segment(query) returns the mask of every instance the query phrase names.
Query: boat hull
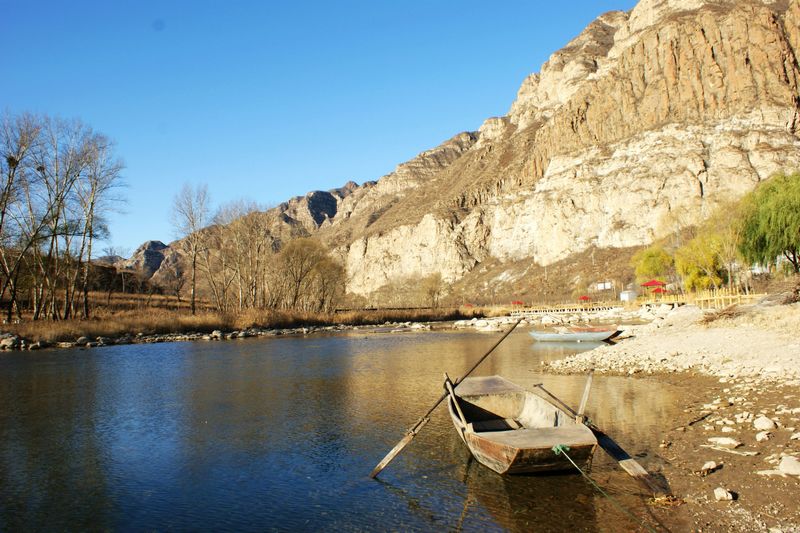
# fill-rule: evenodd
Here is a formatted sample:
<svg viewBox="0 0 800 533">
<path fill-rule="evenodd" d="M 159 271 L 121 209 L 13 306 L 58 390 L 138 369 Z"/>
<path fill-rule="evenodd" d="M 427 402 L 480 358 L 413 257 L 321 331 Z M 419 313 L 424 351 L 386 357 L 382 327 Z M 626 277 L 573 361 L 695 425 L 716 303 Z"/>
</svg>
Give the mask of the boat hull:
<svg viewBox="0 0 800 533">
<path fill-rule="evenodd" d="M 602 331 L 585 331 L 560 333 L 554 332 L 530 331 L 529 333 L 537 342 L 599 342 L 607 340 L 617 335 L 617 330 L 604 330 Z"/>
<path fill-rule="evenodd" d="M 569 448 L 568 454 L 579 467 L 589 466 L 598 442 L 590 429 L 576 422 L 559 409 L 540 397 L 496 376 L 486 378 L 469 378 L 455 390 L 455 400 L 451 394 L 448 398 L 448 407 L 451 419 L 459 435 L 477 461 L 483 465 L 500 474 L 522 474 L 570 470 L 575 468 L 563 454 L 557 455 L 553 450 L 554 445 L 563 445 Z M 462 399 L 458 391 L 465 385 L 468 393 Z M 468 388 L 479 380 L 478 387 Z M 476 390 L 487 394 L 475 394 Z"/>
<path fill-rule="evenodd" d="M 488 439 L 481 438 L 475 434 L 467 436 L 467 445 L 474 458 L 483 465 L 500 474 L 523 474 L 574 470 L 574 467 L 564 455 L 556 455 L 552 447 L 542 448 L 517 448 L 503 445 Z M 590 464 L 596 445 L 591 444 L 569 446 L 568 454 L 578 466 L 583 468 Z"/>
</svg>

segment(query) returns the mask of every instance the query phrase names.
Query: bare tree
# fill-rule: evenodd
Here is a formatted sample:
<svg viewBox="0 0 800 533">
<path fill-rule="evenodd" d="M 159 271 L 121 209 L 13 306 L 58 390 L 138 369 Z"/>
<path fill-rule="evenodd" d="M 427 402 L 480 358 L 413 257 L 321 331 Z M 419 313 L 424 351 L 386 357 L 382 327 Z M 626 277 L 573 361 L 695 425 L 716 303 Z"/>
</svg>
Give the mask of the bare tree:
<svg viewBox="0 0 800 533">
<path fill-rule="evenodd" d="M 421 281 L 421 286 L 426 303 L 432 308 L 438 308 L 439 302 L 443 289 L 443 279 L 440 273 L 435 273 L 425 277 Z"/>
<path fill-rule="evenodd" d="M 204 240 L 205 244 L 200 251 L 200 261 L 199 266 L 203 271 L 215 305 L 219 311 L 227 311 L 229 304 L 228 292 L 234 280 L 234 271 L 230 268 L 228 254 L 226 250 L 226 228 L 217 223 L 204 230 Z"/>
<path fill-rule="evenodd" d="M 96 236 L 107 234 L 104 218 L 105 210 L 114 202 L 119 202 L 119 198 L 114 197 L 109 194 L 112 190 L 120 186 L 121 174 L 124 165 L 114 154 L 114 142 L 102 135 L 96 135 L 91 139 L 90 154 L 86 172 L 82 180 L 77 181 L 77 196 L 83 215 L 83 230 L 78 257 L 83 263 L 81 282 L 82 302 L 82 314 L 84 319 L 89 319 L 88 291 L 93 242 Z"/>
<path fill-rule="evenodd" d="M 309 238 L 300 238 L 290 241 L 281 251 L 278 258 L 281 270 L 283 272 L 286 289 L 286 297 L 284 301 L 284 307 L 291 309 L 296 309 L 303 290 L 310 279 L 316 265 L 327 256 L 325 248 L 317 241 Z"/>
<path fill-rule="evenodd" d="M 335 310 L 336 305 L 342 296 L 344 292 L 345 281 L 346 277 L 344 267 L 338 262 L 330 257 L 324 257 L 315 265 L 313 281 L 308 295 L 311 306 L 310 310 L 317 312 L 331 312 Z"/>
<path fill-rule="evenodd" d="M 192 315 L 196 314 L 197 270 L 198 257 L 204 247 L 204 236 L 201 230 L 207 225 L 209 213 L 209 202 L 207 188 L 205 184 L 194 187 L 187 183 L 174 198 L 172 218 L 174 228 L 182 239 L 180 244 L 188 256 L 190 265 L 190 302 Z"/>
<path fill-rule="evenodd" d="M 2 127 L 0 131 L 0 166 L 3 181 L 0 193 L 0 267 L 2 274 L 1 297 L 10 288 L 9 306 L 7 312 L 7 318 L 10 322 L 14 308 L 20 314 L 16 299 L 17 283 L 23 259 L 31 247 L 35 245 L 44 225 L 44 219 L 33 216 L 29 219 L 25 215 L 26 211 L 25 206 L 30 204 L 30 184 L 31 174 L 29 166 L 30 154 L 40 141 L 41 125 L 35 117 L 26 114 L 16 117 L 5 115 L 2 119 Z"/>
</svg>

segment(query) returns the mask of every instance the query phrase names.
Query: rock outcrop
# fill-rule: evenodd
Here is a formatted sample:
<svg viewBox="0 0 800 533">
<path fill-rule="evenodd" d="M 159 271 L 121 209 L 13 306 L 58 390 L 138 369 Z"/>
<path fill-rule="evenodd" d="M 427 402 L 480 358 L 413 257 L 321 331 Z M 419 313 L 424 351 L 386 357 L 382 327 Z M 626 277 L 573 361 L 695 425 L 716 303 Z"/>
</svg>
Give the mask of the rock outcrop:
<svg viewBox="0 0 800 533">
<path fill-rule="evenodd" d="M 800 74 L 797 61 L 800 12 L 799 2 L 643 0 L 631 13 L 611 12 L 600 17 L 524 82 L 507 116 L 487 120 L 471 141 L 421 181 L 379 180 L 372 194 L 356 195 L 353 210 L 369 211 L 384 223 L 351 232 L 351 242 L 331 241 L 345 248 L 351 292 L 369 294 L 398 275 L 441 273 L 446 281 L 464 276 L 488 256 L 507 262 L 527 258 L 544 266 L 591 247 L 627 247 L 646 244 L 673 231 L 676 219 L 685 224 L 703 220 L 719 203 L 739 197 L 775 172 L 800 168 Z M 392 202 L 376 202 L 377 191 L 392 186 Z M 332 227 L 349 225 L 346 220 L 333 218 Z"/>
<path fill-rule="evenodd" d="M 171 252 L 171 249 L 161 241 L 151 240 L 144 243 L 133 252 L 132 256 L 128 259 L 116 262 L 116 266 L 121 269 L 139 272 L 146 278 L 152 277 L 159 269 L 164 261 L 165 253 Z"/>
</svg>

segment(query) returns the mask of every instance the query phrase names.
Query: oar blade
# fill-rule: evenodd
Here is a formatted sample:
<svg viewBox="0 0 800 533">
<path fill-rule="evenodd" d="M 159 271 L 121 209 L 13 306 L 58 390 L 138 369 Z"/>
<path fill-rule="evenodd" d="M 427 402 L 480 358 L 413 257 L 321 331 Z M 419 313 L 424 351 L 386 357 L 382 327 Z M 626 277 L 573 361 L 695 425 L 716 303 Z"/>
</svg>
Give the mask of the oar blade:
<svg viewBox="0 0 800 533">
<path fill-rule="evenodd" d="M 377 465 L 370 474 L 370 478 L 376 478 L 379 473 L 409 444 L 429 420 L 427 417 L 423 419 L 398 442 Z"/>
<path fill-rule="evenodd" d="M 648 490 L 653 494 L 654 498 L 659 498 L 670 496 L 671 492 L 668 486 L 662 481 L 651 474 L 645 469 L 623 449 L 610 437 L 602 431 L 589 425 L 595 435 L 600 446 L 609 456 L 615 460 L 624 471 L 643 485 Z"/>
<path fill-rule="evenodd" d="M 671 491 L 665 481 L 660 480 L 648 472 L 619 445 L 609 436 L 599 428 L 584 418 L 583 423 L 591 429 L 597 439 L 599 445 L 611 458 L 615 460 L 624 471 L 639 482 L 657 498 L 667 497 L 671 495 Z M 561 400 L 546 389 L 540 384 L 535 385 L 570 413 L 577 418 L 581 416 Z M 591 382 L 588 382 L 586 390 L 588 390 Z"/>
</svg>

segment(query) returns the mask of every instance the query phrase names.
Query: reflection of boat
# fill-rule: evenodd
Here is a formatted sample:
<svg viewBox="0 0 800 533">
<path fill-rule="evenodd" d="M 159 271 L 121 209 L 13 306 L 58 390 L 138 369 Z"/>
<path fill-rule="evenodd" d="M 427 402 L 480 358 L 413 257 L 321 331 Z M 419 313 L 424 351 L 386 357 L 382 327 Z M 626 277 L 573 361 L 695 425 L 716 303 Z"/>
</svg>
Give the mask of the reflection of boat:
<svg viewBox="0 0 800 533">
<path fill-rule="evenodd" d="M 552 359 L 571 355 L 591 350 L 598 347 L 608 345 L 605 341 L 591 342 L 583 342 L 579 343 L 573 342 L 563 342 L 552 341 L 550 342 L 534 342 L 529 345 L 532 351 L 542 352 L 540 356 L 543 360 L 552 360 Z"/>
<path fill-rule="evenodd" d="M 465 378 L 453 391 L 450 381 L 445 382 L 451 391 L 448 397 L 448 406 L 452 420 L 461 437 L 477 461 L 497 472 L 510 474 L 564 470 L 573 467 L 563 455 L 556 455 L 552 448 L 557 445 L 567 445 L 570 450 L 570 457 L 579 464 L 590 463 L 597 441 L 591 430 L 543 398 L 499 376 Z"/>
<path fill-rule="evenodd" d="M 595 494 L 591 485 L 578 475 L 499 476 L 490 470 L 476 466 L 467 472 L 464 480 L 467 490 L 465 508 L 460 519 L 463 531 L 495 529 L 499 526 L 507 531 L 516 532 L 536 531 L 540 532 L 587 531 L 600 530 L 597 523 L 596 508 L 598 502 L 603 503 Z M 612 531 L 616 522 L 605 523 Z M 495 527 L 487 527 L 487 522 L 494 522 Z M 623 531 L 628 524 L 623 524 L 618 529 Z"/>
<path fill-rule="evenodd" d="M 546 332 L 534 330 L 529 333 L 534 339 L 540 342 L 549 341 L 572 342 L 598 342 L 608 340 L 619 334 L 617 328 L 613 329 L 604 329 L 596 331 L 574 331 L 552 332 Z"/>
</svg>

